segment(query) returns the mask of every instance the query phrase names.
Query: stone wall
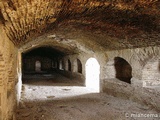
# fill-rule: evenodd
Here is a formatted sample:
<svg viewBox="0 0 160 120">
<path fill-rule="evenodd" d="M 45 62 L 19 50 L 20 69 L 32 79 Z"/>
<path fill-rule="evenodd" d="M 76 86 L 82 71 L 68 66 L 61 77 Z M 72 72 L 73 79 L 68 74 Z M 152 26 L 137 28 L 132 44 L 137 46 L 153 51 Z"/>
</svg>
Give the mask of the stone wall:
<svg viewBox="0 0 160 120">
<path fill-rule="evenodd" d="M 132 69 L 132 84 L 137 85 L 135 84 L 140 85 L 141 82 L 141 86 L 145 85 L 145 81 L 146 80 L 142 79 L 144 71 L 146 71 L 145 66 L 148 64 L 152 65 L 154 69 L 158 69 L 159 66 L 158 63 L 153 64 L 155 60 L 152 60 L 152 59 L 156 59 L 158 60 L 160 53 L 160 48 L 158 47 L 148 47 L 144 48 L 139 48 L 133 49 L 119 50 L 107 52 L 105 53 L 107 57 L 107 58 L 104 64 L 101 65 L 104 66 L 102 72 L 102 79 L 115 78 L 115 73 L 116 75 L 115 69 L 114 60 L 117 56 L 118 57 L 122 58 L 128 62 Z M 151 64 L 151 59 L 153 62 Z M 155 70 L 152 71 L 155 72 Z M 152 81 L 154 81 L 153 79 Z"/>
<path fill-rule="evenodd" d="M 128 49 L 122 50 L 110 51 L 102 53 L 88 54 L 70 55 L 63 58 L 64 61 L 67 61 L 69 58 L 71 62 L 71 73 L 69 74 L 73 74 L 76 70 L 77 66 L 74 62 L 77 58 L 81 61 L 82 65 L 82 74 L 84 77 L 84 82 L 85 84 L 86 76 L 86 72 L 85 67 L 86 69 L 86 63 L 89 58 L 96 58 L 100 65 L 100 86 L 101 92 L 104 92 L 110 95 L 112 95 L 116 97 L 120 97 L 125 99 L 129 99 L 136 102 L 147 105 L 158 110 L 160 110 L 159 102 L 160 90 L 158 85 L 159 85 L 160 67 L 159 59 L 160 53 L 160 48 L 158 47 L 147 47 L 145 48 Z M 129 84 L 119 79 L 124 76 L 129 77 L 131 80 L 131 84 Z M 119 62 L 119 64 L 116 63 L 115 58 L 120 58 L 124 60 L 124 61 Z M 121 72 L 117 77 L 117 71 Z M 116 64 L 117 65 L 117 69 L 119 70 L 116 70 Z M 66 63 L 66 67 L 67 69 L 67 65 Z"/>
<path fill-rule="evenodd" d="M 142 78 L 144 82 L 145 80 L 145 86 L 159 86 L 160 84 L 160 67 L 159 58 L 154 58 L 148 61 L 148 62 L 144 67 L 142 73 Z"/>
<path fill-rule="evenodd" d="M 58 59 L 59 60 L 58 64 L 59 62 L 59 66 L 57 68 L 60 70 L 56 71 L 63 75 L 70 78 L 71 79 L 75 80 L 82 85 L 85 85 L 85 59 L 84 61 L 85 57 L 84 59 L 83 54 L 81 55 L 75 54 L 77 55 L 73 54 L 75 55 L 68 55 Z"/>
<path fill-rule="evenodd" d="M 14 118 L 14 114 L 16 106 L 16 97 L 15 84 L 16 84 L 18 79 L 17 72 L 17 50 L 13 43 L 10 41 L 6 35 L 4 30 L 2 26 L 0 25 L 0 60 L 0 120 L 9 120 Z"/>
<path fill-rule="evenodd" d="M 73 54 L 65 56 L 64 57 L 55 59 L 55 68 L 60 68 L 59 73 L 71 78 L 77 78 L 77 81 L 82 83 L 86 86 L 86 64 L 89 59 L 92 58 L 96 59 L 100 67 L 99 75 L 100 79 L 99 84 L 100 82 L 100 90 L 101 92 L 105 92 L 108 94 L 113 95 L 117 97 L 121 97 L 126 99 L 130 99 L 134 101 L 149 105 L 159 110 L 160 110 L 156 96 L 159 96 L 159 90 L 156 88 L 159 84 L 159 69 L 160 63 L 159 65 L 160 48 L 155 46 L 156 47 L 147 47 L 143 48 L 127 49 L 110 51 L 96 52 L 91 51 L 87 54 L 88 53 Z M 82 69 L 80 74 L 78 68 L 77 59 L 79 59 L 82 65 Z M 121 81 L 120 82 L 121 78 L 129 78 L 131 83 L 131 84 L 126 83 Z M 124 60 L 125 62 L 122 61 L 117 64 L 116 63 L 115 58 L 119 58 Z M 21 48 L 23 52 L 23 49 L 31 49 L 30 47 Z M 71 62 L 71 67 L 69 67 L 68 60 Z M 94 69 L 92 69 L 91 72 L 94 73 Z M 40 45 L 44 44 L 40 42 L 41 43 Z M 39 45 L 37 42 L 37 46 Z M 28 46 L 32 46 L 31 44 Z M 119 71 L 119 73 L 116 72 Z"/>
<path fill-rule="evenodd" d="M 95 59 L 95 61 L 97 61 L 98 66 L 99 64 L 100 69 L 97 74 L 98 74 L 99 78 L 99 81 L 96 83 L 100 85 L 100 87 L 99 91 L 102 91 L 102 87 L 101 87 L 103 83 L 102 79 L 100 78 L 104 75 L 101 74 L 103 70 L 101 66 L 102 63 L 102 67 L 104 63 L 105 64 L 106 57 L 105 54 L 101 53 L 90 54 L 82 53 L 80 54 L 69 55 L 62 58 L 59 60 L 63 60 L 65 64 L 65 69 L 60 73 L 68 77 L 73 78 L 76 80 L 80 81 L 82 84 L 86 86 L 86 76 L 87 78 L 86 71 L 87 73 L 86 69 L 87 63 L 90 59 Z M 91 69 L 90 72 L 92 75 L 93 77 L 96 74 L 97 70 L 93 69 Z M 72 61 L 71 62 L 71 71 L 68 70 L 68 60 Z M 92 83 L 97 82 L 93 80 Z M 78 66 L 82 66 L 79 68 L 78 70 Z M 93 65 L 94 67 L 94 64 Z"/>
<path fill-rule="evenodd" d="M 50 71 L 52 68 L 52 60 L 50 58 L 34 56 L 35 57 L 31 56 L 33 57 L 28 57 L 23 59 L 23 71 L 26 72 L 32 72 L 36 70 L 36 62 L 39 61 L 41 65 L 41 71 Z"/>
<path fill-rule="evenodd" d="M 159 86 L 160 84 L 158 79 L 160 75 L 159 69 L 160 63 L 159 64 L 160 48 L 158 47 L 146 47 L 146 48 L 126 49 L 127 50 L 112 51 L 106 52 L 106 56 L 107 56 L 106 62 L 103 66 L 102 76 L 101 78 L 103 82 L 103 92 L 105 92 L 108 94 L 118 97 L 120 97 L 133 100 L 134 101 L 149 105 L 158 110 L 160 110 L 159 102 L 157 100 L 159 99 L 160 91 Z M 116 73 L 114 60 L 117 56 L 118 57 L 122 58 L 128 62 L 132 69 L 132 72 L 131 85 L 120 81 L 120 79 L 116 78 Z"/>
</svg>

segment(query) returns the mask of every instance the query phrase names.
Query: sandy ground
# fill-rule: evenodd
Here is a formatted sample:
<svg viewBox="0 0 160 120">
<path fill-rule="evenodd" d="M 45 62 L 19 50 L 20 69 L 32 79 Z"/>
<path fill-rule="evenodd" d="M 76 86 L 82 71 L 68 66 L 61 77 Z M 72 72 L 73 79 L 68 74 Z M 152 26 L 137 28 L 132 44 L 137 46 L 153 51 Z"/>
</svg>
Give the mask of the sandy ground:
<svg viewBox="0 0 160 120">
<path fill-rule="evenodd" d="M 113 97 L 108 95 L 104 93 L 95 93 L 94 90 L 88 89 L 86 87 L 80 86 L 72 80 L 69 79 L 58 74 L 54 74 L 51 79 L 44 80 L 40 79 L 31 78 L 25 81 L 23 85 L 22 95 L 21 99 L 20 106 L 17 110 L 17 120 L 160 120 L 160 117 L 157 117 L 158 113 L 148 107 L 131 101 Z M 138 114 L 146 115 L 150 115 L 150 117 L 139 117 Z"/>
</svg>

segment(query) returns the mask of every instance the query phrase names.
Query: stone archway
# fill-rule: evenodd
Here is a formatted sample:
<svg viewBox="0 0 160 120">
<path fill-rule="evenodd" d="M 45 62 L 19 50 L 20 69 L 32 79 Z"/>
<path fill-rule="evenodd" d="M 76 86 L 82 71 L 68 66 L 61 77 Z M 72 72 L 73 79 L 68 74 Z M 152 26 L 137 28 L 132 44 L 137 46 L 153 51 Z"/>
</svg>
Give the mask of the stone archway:
<svg viewBox="0 0 160 120">
<path fill-rule="evenodd" d="M 68 58 L 68 71 L 71 71 L 71 62 Z"/>
<path fill-rule="evenodd" d="M 108 62 L 107 62 L 105 73 L 105 78 L 109 79 L 113 79 L 115 78 L 119 80 L 130 84 L 131 83 L 132 73 L 132 68 L 130 64 L 124 59 L 120 57 L 115 57 L 114 59 Z"/>
<path fill-rule="evenodd" d="M 82 64 L 80 60 L 78 58 L 77 61 L 77 71 L 78 73 L 82 73 Z"/>
<path fill-rule="evenodd" d="M 61 70 L 65 70 L 65 64 L 63 59 L 62 59 L 60 60 L 59 61 L 59 69 Z"/>
<path fill-rule="evenodd" d="M 38 59 L 35 63 L 35 70 L 36 72 L 40 72 L 41 70 L 41 63 Z"/>
<path fill-rule="evenodd" d="M 127 83 L 131 83 L 132 73 L 132 68 L 130 64 L 124 59 L 120 57 L 115 57 L 114 60 L 114 65 L 116 73 L 116 76 L 115 77 L 122 81 Z"/>
<path fill-rule="evenodd" d="M 142 71 L 142 75 L 143 85 L 144 87 L 148 87 L 159 86 L 160 84 L 160 79 L 159 81 L 160 75 L 160 58 L 153 58 L 149 60 L 144 67 Z"/>
<path fill-rule="evenodd" d="M 100 72 L 100 66 L 98 62 L 95 58 L 89 58 L 86 63 L 85 65 L 86 75 L 86 87 L 93 89 L 97 92 L 101 91 L 100 90 L 100 82 L 99 78 Z"/>
<path fill-rule="evenodd" d="M 59 60 L 59 65 L 58 67 L 61 71 L 62 69 L 62 60 Z"/>
</svg>

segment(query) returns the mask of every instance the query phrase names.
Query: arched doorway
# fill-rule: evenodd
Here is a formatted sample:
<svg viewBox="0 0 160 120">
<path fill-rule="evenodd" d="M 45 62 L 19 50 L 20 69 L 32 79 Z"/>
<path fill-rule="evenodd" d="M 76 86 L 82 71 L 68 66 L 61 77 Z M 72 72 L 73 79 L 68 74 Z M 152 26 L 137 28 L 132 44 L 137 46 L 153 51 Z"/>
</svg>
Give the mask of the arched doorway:
<svg viewBox="0 0 160 120">
<path fill-rule="evenodd" d="M 115 74 L 116 78 L 117 78 L 122 81 L 124 82 L 131 83 L 132 73 L 132 69 L 129 63 L 124 59 L 119 57 L 115 57 L 114 59 L 114 63 L 116 75 Z"/>
<path fill-rule="evenodd" d="M 82 64 L 80 60 L 78 58 L 77 61 L 77 71 L 78 73 L 82 73 Z"/>
<path fill-rule="evenodd" d="M 62 70 L 62 60 L 60 60 L 59 63 L 59 69 Z"/>
<path fill-rule="evenodd" d="M 59 63 L 59 69 L 61 70 L 65 70 L 65 67 L 64 60 L 60 60 Z"/>
<path fill-rule="evenodd" d="M 68 71 L 71 71 L 71 62 L 68 58 Z"/>
<path fill-rule="evenodd" d="M 85 66 L 86 70 L 86 87 L 93 89 L 97 92 L 101 91 L 100 90 L 100 83 L 99 79 L 100 71 L 100 66 L 98 62 L 95 58 L 89 58 L 87 61 Z"/>
<path fill-rule="evenodd" d="M 35 64 L 35 70 L 36 72 L 40 72 L 41 70 L 41 62 L 40 61 L 36 61 Z"/>
</svg>

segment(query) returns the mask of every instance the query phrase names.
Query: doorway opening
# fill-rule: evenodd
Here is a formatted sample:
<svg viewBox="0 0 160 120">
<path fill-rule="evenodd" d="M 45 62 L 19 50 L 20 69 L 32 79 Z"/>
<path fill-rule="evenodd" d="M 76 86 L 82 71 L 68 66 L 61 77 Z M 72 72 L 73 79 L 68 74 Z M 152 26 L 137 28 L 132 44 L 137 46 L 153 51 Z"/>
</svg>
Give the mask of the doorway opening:
<svg viewBox="0 0 160 120">
<path fill-rule="evenodd" d="M 63 57 L 64 54 L 62 52 L 58 51 L 51 47 L 47 46 L 42 46 L 44 47 L 35 48 L 34 50 L 34 48 L 30 50 L 23 53 L 22 54 L 22 82 L 27 81 L 29 79 L 39 79 L 34 81 L 36 81 L 44 79 L 49 79 L 53 78 L 55 73 L 56 73 L 59 68 L 55 66 L 59 65 L 58 64 L 57 62 L 59 57 Z"/>
<path fill-rule="evenodd" d="M 68 58 L 68 71 L 71 71 L 71 62 Z"/>
<path fill-rule="evenodd" d="M 78 58 L 77 61 L 77 71 L 78 73 L 82 73 L 82 64 L 80 60 Z"/>
<path fill-rule="evenodd" d="M 86 70 L 86 87 L 89 88 L 90 88 L 96 91 L 96 92 L 100 92 L 100 82 L 99 78 L 100 72 L 100 66 L 98 62 L 95 58 L 89 58 L 87 61 L 85 66 Z"/>
<path fill-rule="evenodd" d="M 40 61 L 36 61 L 35 64 L 35 70 L 36 72 L 40 72 L 41 70 L 41 62 Z"/>
</svg>

